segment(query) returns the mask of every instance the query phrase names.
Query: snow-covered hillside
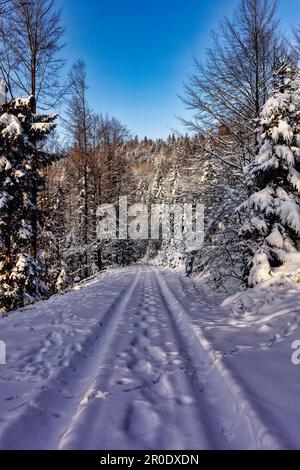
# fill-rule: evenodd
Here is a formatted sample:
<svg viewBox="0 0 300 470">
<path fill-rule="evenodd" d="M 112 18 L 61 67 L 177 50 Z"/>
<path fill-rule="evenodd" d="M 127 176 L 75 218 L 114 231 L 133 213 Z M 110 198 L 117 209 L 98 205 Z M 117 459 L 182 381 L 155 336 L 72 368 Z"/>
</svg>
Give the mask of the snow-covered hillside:
<svg viewBox="0 0 300 470">
<path fill-rule="evenodd" d="M 0 367 L 0 449 L 245 449 L 296 448 L 300 446 L 299 368 L 292 363 L 292 343 L 300 338 L 299 289 L 285 286 L 243 294 L 230 299 L 219 307 L 192 281 L 167 270 L 158 270 L 148 266 L 134 266 L 130 268 L 115 270 L 64 295 L 57 295 L 1 319 L 0 339 L 7 344 L 7 364 Z"/>
</svg>

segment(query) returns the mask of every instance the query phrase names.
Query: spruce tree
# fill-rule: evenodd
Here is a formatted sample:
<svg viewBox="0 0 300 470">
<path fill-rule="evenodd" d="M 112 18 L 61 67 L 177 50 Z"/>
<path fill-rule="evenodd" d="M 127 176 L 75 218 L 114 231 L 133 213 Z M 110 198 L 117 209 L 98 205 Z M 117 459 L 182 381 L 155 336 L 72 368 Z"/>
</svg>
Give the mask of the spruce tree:
<svg viewBox="0 0 300 470">
<path fill-rule="evenodd" d="M 241 229 L 241 235 L 246 239 L 243 243 L 248 257 L 245 275 L 248 277 L 248 285 L 252 286 L 269 279 L 272 275 L 272 268 L 282 265 L 286 262 L 288 253 L 297 252 L 300 233 L 300 77 L 299 70 L 289 68 L 284 64 L 277 75 L 280 82 L 270 95 L 260 114 L 257 132 L 257 139 L 258 145 L 256 158 L 245 170 L 246 179 L 251 195 L 241 208 L 247 212 L 249 219 Z"/>
<path fill-rule="evenodd" d="M 34 213 L 40 216 L 37 206 L 33 201 L 33 194 L 42 189 L 44 182 L 42 169 L 59 157 L 44 151 L 43 145 L 47 136 L 54 128 L 56 115 L 39 115 L 34 112 L 35 107 L 34 96 L 25 99 L 15 99 L 3 104 L 0 108 L 0 146 L 1 150 L 0 165 L 0 243 L 1 247 L 0 268 L 0 285 L 1 295 L 0 310 L 4 311 L 9 309 L 18 307 L 41 297 L 45 290 L 45 286 L 40 279 L 41 268 L 36 260 L 30 254 L 30 247 L 33 235 L 32 221 Z"/>
</svg>

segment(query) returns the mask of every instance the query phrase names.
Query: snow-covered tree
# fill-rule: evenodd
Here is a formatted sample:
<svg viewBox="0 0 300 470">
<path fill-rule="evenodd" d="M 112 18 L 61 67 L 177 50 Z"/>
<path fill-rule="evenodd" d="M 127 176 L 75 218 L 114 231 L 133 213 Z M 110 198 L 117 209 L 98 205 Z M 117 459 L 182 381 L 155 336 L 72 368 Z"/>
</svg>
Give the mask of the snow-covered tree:
<svg viewBox="0 0 300 470">
<path fill-rule="evenodd" d="M 0 243 L 2 248 L 0 262 L 0 282 L 1 296 L 0 309 L 14 308 L 41 296 L 44 290 L 44 286 L 39 277 L 41 269 L 37 261 L 30 255 L 30 247 L 33 236 L 33 229 L 32 225 L 33 213 L 38 214 L 38 210 L 35 203 L 39 189 L 43 186 L 42 168 L 51 162 L 59 156 L 49 154 L 43 150 L 43 144 L 47 135 L 54 129 L 56 115 L 39 115 L 33 112 L 34 106 L 34 96 L 24 99 L 16 99 L 4 104 L 0 109 L 0 147 L 1 151 L 0 164 Z"/>
<path fill-rule="evenodd" d="M 63 267 L 57 279 L 55 286 L 58 292 L 64 292 L 64 291 L 68 284 L 68 279 L 67 273 L 65 267 Z"/>
<path fill-rule="evenodd" d="M 261 111 L 257 133 L 258 150 L 255 160 L 245 168 L 246 180 L 251 192 L 250 198 L 240 207 L 248 213 L 249 219 L 242 227 L 241 234 L 246 240 L 244 245 L 249 256 L 246 273 L 250 287 L 269 278 L 272 274 L 272 267 L 280 266 L 285 263 L 287 253 L 296 252 L 300 234 L 300 77 L 299 70 L 289 68 L 282 66 L 279 76 L 280 84 L 275 88 Z"/>
</svg>

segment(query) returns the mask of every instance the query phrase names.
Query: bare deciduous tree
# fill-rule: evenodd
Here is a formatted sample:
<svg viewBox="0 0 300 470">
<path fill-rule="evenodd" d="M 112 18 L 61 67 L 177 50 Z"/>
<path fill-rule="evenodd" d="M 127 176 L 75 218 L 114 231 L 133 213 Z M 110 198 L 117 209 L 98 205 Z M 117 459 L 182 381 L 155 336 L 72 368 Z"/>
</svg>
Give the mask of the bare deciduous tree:
<svg viewBox="0 0 300 470">
<path fill-rule="evenodd" d="M 184 121 L 188 127 L 199 132 L 206 137 L 203 141 L 205 150 L 209 155 L 218 159 L 240 173 L 242 166 L 249 162 L 255 153 L 253 135 L 253 120 L 258 117 L 259 112 L 267 97 L 267 93 L 272 81 L 274 65 L 280 49 L 279 41 L 277 37 L 277 23 L 276 14 L 277 2 L 273 0 L 241 0 L 231 19 L 227 18 L 221 23 L 219 31 L 212 33 L 213 45 L 208 49 L 206 62 L 195 61 L 196 70 L 186 87 L 186 93 L 183 99 L 188 109 L 193 110 L 195 116 L 189 121 Z"/>
<path fill-rule="evenodd" d="M 122 166 L 122 157 L 119 151 L 120 146 L 129 136 L 128 129 L 116 119 L 94 113 L 90 108 L 87 97 L 88 90 L 85 66 L 79 59 L 73 66 L 69 77 L 70 85 L 70 94 L 67 111 L 66 128 L 72 142 L 68 161 L 79 190 L 78 197 L 79 206 L 78 215 L 78 224 L 80 228 L 80 243 L 81 247 L 79 257 L 80 268 L 87 277 L 90 256 L 95 252 L 96 264 L 100 270 L 102 265 L 101 256 L 101 244 L 96 241 L 96 211 L 99 204 L 106 202 L 113 203 L 118 199 L 120 192 L 120 184 L 122 177 L 122 167 L 124 169 L 124 161 Z"/>
<path fill-rule="evenodd" d="M 61 68 L 65 62 L 57 56 L 64 45 L 62 41 L 64 29 L 61 25 L 61 12 L 55 8 L 54 0 L 8 0 L 5 5 L 8 9 L 8 13 L 4 13 L 0 21 L 0 39 L 2 44 L 0 52 L 0 73 L 5 81 L 12 98 L 18 95 L 34 95 L 36 104 L 42 109 L 49 109 L 56 105 L 62 96 L 65 90 L 59 79 Z"/>
</svg>

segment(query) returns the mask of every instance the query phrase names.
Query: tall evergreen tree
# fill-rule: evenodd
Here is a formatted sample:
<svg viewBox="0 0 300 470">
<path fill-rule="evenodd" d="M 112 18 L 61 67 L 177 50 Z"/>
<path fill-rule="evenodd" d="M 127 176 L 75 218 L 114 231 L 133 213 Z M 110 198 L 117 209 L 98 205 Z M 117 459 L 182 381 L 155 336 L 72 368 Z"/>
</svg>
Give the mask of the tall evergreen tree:
<svg viewBox="0 0 300 470">
<path fill-rule="evenodd" d="M 271 94 L 261 112 L 257 131 L 258 149 L 256 158 L 250 165 L 245 168 L 246 179 L 252 194 L 240 208 L 249 212 L 249 221 L 242 227 L 241 234 L 246 238 L 245 245 L 249 257 L 246 270 L 248 277 L 248 284 L 252 286 L 269 278 L 273 267 L 285 264 L 287 253 L 297 251 L 300 234 L 300 77 L 299 70 L 289 68 L 284 64 L 278 74 L 280 83 Z"/>
<path fill-rule="evenodd" d="M 59 157 L 44 151 L 43 145 L 47 136 L 54 128 L 55 115 L 39 115 L 31 111 L 35 108 L 34 96 L 24 99 L 14 99 L 0 107 L 0 146 L 1 150 L 0 169 L 0 243 L 3 248 L 0 263 L 0 282 L 1 294 L 0 309 L 16 308 L 34 299 L 40 298 L 45 288 L 39 277 L 41 269 L 37 261 L 29 254 L 33 235 L 32 220 L 32 214 L 40 215 L 36 205 L 33 201 L 33 194 L 37 189 L 41 191 L 44 182 L 41 169 Z"/>
</svg>

